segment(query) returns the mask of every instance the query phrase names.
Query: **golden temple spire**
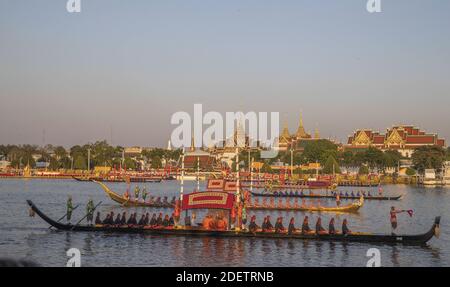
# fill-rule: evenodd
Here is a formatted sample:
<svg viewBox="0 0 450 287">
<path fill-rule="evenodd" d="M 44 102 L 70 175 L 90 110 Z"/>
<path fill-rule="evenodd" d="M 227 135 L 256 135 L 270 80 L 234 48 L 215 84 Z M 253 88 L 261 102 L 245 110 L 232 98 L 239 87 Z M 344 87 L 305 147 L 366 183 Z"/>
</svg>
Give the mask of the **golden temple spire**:
<svg viewBox="0 0 450 287">
<path fill-rule="evenodd" d="M 315 139 L 320 139 L 320 133 L 318 128 L 318 124 L 316 124 L 316 126 L 314 136 Z"/>
<path fill-rule="evenodd" d="M 196 150 L 195 145 L 195 141 L 193 132 L 192 131 L 191 144 L 190 151 L 192 152 Z"/>
<path fill-rule="evenodd" d="M 284 125 L 280 139 L 281 138 L 289 139 L 290 138 L 290 134 L 287 121 L 285 119 L 284 124 Z"/>
<path fill-rule="evenodd" d="M 300 112 L 299 127 L 298 127 L 296 135 L 297 139 L 306 138 L 310 138 L 310 135 L 307 134 L 304 128 L 303 121 L 302 112 Z"/>
</svg>

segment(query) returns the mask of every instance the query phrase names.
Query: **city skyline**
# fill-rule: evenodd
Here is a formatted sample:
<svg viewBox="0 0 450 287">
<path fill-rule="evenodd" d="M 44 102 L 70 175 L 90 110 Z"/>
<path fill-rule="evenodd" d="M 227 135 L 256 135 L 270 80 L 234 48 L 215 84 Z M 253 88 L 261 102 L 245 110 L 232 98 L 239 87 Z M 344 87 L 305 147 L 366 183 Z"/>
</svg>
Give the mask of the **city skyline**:
<svg viewBox="0 0 450 287">
<path fill-rule="evenodd" d="M 350 1 L 343 3 L 330 3 L 326 1 L 286 1 L 283 6 L 261 1 L 209 3 L 194 1 L 137 1 L 130 5 L 117 1 L 83 1 L 83 11 L 76 16 L 65 11 L 65 0 L 58 4 L 53 1 L 8 1 L 0 3 L 0 59 L 2 66 L 0 73 L 0 144 L 51 144 L 69 146 L 104 139 L 121 146 L 166 146 L 174 126 L 169 124 L 172 113 L 183 111 L 192 114 L 194 103 L 202 103 L 207 111 L 229 112 L 244 111 L 280 111 L 280 129 L 286 120 L 292 133 L 298 125 L 298 116 L 302 110 L 306 129 L 312 134 L 317 126 L 323 138 L 335 138 L 342 143 L 357 129 L 367 128 L 382 132 L 391 126 L 401 124 L 413 125 L 449 140 L 450 136 L 448 107 L 450 103 L 450 84 L 447 79 L 450 74 L 450 42 L 446 27 L 450 26 L 450 3 L 441 1 L 403 1 L 383 1 L 383 13 L 370 14 L 365 9 L 365 1 Z"/>
</svg>

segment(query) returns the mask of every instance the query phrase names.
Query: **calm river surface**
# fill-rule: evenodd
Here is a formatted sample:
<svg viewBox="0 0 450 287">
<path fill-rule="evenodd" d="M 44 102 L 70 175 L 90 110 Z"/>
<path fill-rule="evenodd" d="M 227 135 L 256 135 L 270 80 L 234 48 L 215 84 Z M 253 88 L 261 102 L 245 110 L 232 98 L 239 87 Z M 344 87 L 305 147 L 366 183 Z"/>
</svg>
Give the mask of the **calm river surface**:
<svg viewBox="0 0 450 287">
<path fill-rule="evenodd" d="M 376 245 L 357 243 L 337 243 L 294 240 L 208 238 L 176 237 L 160 237 L 145 235 L 74 233 L 49 230 L 47 224 L 37 216 L 33 218 L 28 217 L 28 210 L 25 200 L 30 199 L 45 213 L 56 220 L 65 214 L 65 205 L 68 195 L 72 195 L 74 204 L 82 204 L 74 213 L 72 223 L 84 216 L 86 202 L 91 196 L 95 202 L 104 201 L 99 210 L 104 214 L 109 211 L 120 212 L 124 209 L 110 200 L 97 184 L 68 180 L 22 180 L 0 179 L 0 257 L 31 260 L 43 266 L 65 266 L 68 259 L 65 252 L 73 246 L 81 251 L 82 266 L 294 266 L 365 266 L 368 259 L 366 253 L 368 249 L 374 247 L 380 249 L 382 266 L 450 266 L 450 189 L 440 188 L 423 188 L 412 186 L 384 186 L 385 194 L 404 194 L 403 200 L 397 202 L 377 201 L 367 201 L 359 214 L 336 216 L 338 224 L 346 217 L 352 230 L 379 233 L 390 233 L 389 220 L 389 209 L 392 204 L 401 209 L 414 209 L 415 215 L 411 218 L 404 214 L 399 216 L 399 233 L 423 233 L 431 227 L 435 216 L 441 215 L 441 237 L 432 239 L 426 247 Z M 171 197 L 178 194 L 179 188 L 177 181 L 145 184 L 152 195 Z M 311 218 L 314 226 L 318 213 L 298 213 L 273 212 L 271 217 L 284 216 L 286 226 L 288 218 L 295 216 L 297 226 L 306 214 Z M 108 184 L 117 193 L 124 193 L 126 184 Z M 151 213 L 160 211 L 141 208 L 127 208 L 128 212 L 135 210 L 139 215 L 147 210 Z M 325 227 L 333 214 L 321 214 Z M 185 191 L 193 190 L 195 182 L 188 183 Z M 258 224 L 265 213 L 256 212 Z M 323 199 L 322 205 L 333 204 Z M 342 188 L 341 190 L 352 190 L 352 188 Z"/>
</svg>

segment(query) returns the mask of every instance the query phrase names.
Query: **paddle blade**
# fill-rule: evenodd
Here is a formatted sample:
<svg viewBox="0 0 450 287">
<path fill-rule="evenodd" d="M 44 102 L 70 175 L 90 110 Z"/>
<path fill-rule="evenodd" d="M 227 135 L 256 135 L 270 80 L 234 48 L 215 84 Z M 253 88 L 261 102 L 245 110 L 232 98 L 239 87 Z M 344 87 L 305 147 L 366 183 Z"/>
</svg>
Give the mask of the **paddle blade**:
<svg viewBox="0 0 450 287">
<path fill-rule="evenodd" d="M 413 210 L 407 210 L 408 215 L 411 217 L 412 217 L 414 213 Z"/>
</svg>

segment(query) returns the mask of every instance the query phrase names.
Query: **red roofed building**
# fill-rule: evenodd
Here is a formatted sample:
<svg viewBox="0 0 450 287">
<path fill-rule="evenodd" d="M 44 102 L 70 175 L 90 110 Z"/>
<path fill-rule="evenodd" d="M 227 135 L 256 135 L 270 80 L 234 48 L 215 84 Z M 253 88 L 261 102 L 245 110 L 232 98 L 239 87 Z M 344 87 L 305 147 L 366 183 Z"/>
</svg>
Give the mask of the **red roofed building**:
<svg viewBox="0 0 450 287">
<path fill-rule="evenodd" d="M 358 130 L 348 138 L 348 143 L 343 147 L 347 150 L 352 150 L 365 149 L 369 147 L 375 147 L 383 150 L 396 150 L 406 157 L 410 157 L 416 148 L 423 146 L 435 146 L 446 147 L 446 143 L 444 139 L 440 139 L 437 134 L 429 134 L 413 126 L 395 126 L 391 128 L 384 134 L 370 130 Z"/>
<path fill-rule="evenodd" d="M 212 170 L 216 168 L 217 163 L 216 158 L 209 153 L 201 150 L 195 150 L 197 151 L 187 152 L 184 157 L 184 164 L 186 169 L 196 169 L 198 165 L 200 169 L 201 170 Z M 180 161 L 179 166 L 181 166 L 181 162 Z"/>
</svg>

